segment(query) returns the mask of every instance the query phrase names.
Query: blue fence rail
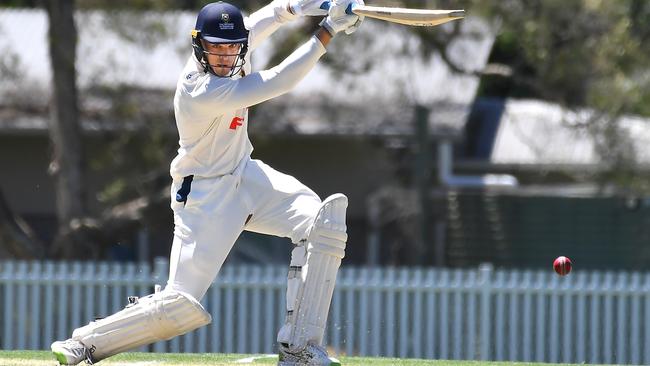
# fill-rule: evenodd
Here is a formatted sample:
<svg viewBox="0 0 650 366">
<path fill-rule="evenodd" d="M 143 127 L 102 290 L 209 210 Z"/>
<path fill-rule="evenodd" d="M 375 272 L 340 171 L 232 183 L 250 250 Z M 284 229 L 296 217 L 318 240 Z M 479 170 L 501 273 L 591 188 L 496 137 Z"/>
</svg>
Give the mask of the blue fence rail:
<svg viewBox="0 0 650 366">
<path fill-rule="evenodd" d="M 484 267 L 468 270 L 369 268 L 341 268 L 332 304 L 326 337 L 327 345 L 340 354 L 435 359 L 458 359 L 590 363 L 650 364 L 650 273 L 618 273 L 576 272 L 562 279 L 550 271 L 505 271 Z M 47 349 L 53 340 L 67 338 L 74 329 L 97 317 L 106 316 L 124 307 L 128 295 L 143 296 L 153 292 L 154 284 L 165 284 L 168 265 L 165 260 L 157 260 L 152 269 L 148 264 L 35 262 L 9 261 L 0 262 L 0 324 L 2 328 L 0 343 L 1 349 Z M 270 353 L 275 351 L 275 335 L 284 319 L 286 275 L 286 266 L 243 266 L 225 266 L 202 302 L 214 319 L 210 325 L 169 341 L 143 347 L 141 351 L 170 352 Z"/>
</svg>

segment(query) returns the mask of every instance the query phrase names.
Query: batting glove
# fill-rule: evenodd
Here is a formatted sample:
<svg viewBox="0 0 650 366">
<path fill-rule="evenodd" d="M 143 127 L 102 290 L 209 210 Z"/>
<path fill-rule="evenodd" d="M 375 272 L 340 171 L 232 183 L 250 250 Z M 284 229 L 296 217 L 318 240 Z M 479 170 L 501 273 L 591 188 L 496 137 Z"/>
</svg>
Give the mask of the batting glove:
<svg viewBox="0 0 650 366">
<path fill-rule="evenodd" d="M 329 7 L 328 16 L 319 24 L 324 27 L 333 35 L 342 31 L 349 35 L 356 31 L 356 30 L 360 25 L 364 17 L 360 17 L 352 13 L 351 10 L 352 4 L 364 4 L 363 0 L 333 0 L 329 2 Z"/>
<path fill-rule="evenodd" d="M 329 2 L 328 0 L 290 0 L 289 5 L 291 9 L 292 13 L 301 16 L 324 16 L 328 14 Z"/>
</svg>

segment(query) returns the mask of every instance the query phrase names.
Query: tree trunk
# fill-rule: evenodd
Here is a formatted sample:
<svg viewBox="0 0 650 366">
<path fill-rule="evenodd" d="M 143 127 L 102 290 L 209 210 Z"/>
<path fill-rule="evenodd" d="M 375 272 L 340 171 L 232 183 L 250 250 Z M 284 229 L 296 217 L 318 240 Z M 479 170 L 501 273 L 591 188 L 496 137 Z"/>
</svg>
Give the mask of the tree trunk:
<svg viewBox="0 0 650 366">
<path fill-rule="evenodd" d="M 60 257 L 71 258 L 75 256 L 74 251 L 75 244 L 71 238 L 66 238 L 71 226 L 75 219 L 82 219 L 85 213 L 83 185 L 83 157 L 82 136 L 79 121 L 79 116 L 75 66 L 77 33 L 74 21 L 74 13 L 75 5 L 73 0 L 45 0 L 45 6 L 49 21 L 49 45 L 53 78 L 50 111 L 50 135 L 53 151 L 50 172 L 55 177 L 57 218 L 59 223 L 59 231 L 53 247 L 53 253 Z"/>
</svg>

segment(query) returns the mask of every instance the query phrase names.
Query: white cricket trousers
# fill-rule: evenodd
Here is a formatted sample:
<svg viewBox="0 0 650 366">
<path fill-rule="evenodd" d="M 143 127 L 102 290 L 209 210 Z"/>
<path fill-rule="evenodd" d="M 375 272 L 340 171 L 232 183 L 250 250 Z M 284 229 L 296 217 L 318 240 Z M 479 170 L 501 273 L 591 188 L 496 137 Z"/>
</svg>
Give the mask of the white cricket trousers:
<svg viewBox="0 0 650 366">
<path fill-rule="evenodd" d="M 171 206 L 174 212 L 174 237 L 170 257 L 170 272 L 167 286 L 175 290 L 187 293 L 199 300 L 204 296 L 219 271 L 234 243 L 243 230 L 290 238 L 295 245 L 306 238 L 308 229 L 312 223 L 321 205 L 321 200 L 313 191 L 293 177 L 279 172 L 262 162 L 245 157 L 232 174 L 212 178 L 188 177 L 183 180 L 174 180 L 172 187 L 172 201 Z"/>
</svg>

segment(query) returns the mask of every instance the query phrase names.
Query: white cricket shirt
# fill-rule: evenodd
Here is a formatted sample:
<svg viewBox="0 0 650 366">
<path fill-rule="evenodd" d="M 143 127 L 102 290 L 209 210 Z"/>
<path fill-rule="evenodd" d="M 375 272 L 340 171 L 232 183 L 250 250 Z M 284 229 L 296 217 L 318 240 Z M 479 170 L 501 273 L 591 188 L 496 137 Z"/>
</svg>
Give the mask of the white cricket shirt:
<svg viewBox="0 0 650 366">
<path fill-rule="evenodd" d="M 253 149 L 247 133 L 249 107 L 290 91 L 313 67 L 326 51 L 321 42 L 315 36 L 298 48 L 280 64 L 268 70 L 250 73 L 250 54 L 259 44 L 263 40 L 269 36 L 284 23 L 296 17 L 286 10 L 285 1 L 277 0 L 253 14 L 244 21 L 249 31 L 249 51 L 246 57 L 245 71 L 247 76 L 226 78 L 203 72 L 203 68 L 192 53 L 179 78 L 174 99 L 174 107 L 176 123 L 180 136 L 178 153 L 171 164 L 170 173 L 174 180 L 190 175 L 197 177 L 214 177 L 232 173 L 242 159 L 249 157 Z"/>
</svg>

